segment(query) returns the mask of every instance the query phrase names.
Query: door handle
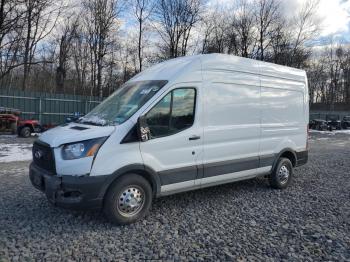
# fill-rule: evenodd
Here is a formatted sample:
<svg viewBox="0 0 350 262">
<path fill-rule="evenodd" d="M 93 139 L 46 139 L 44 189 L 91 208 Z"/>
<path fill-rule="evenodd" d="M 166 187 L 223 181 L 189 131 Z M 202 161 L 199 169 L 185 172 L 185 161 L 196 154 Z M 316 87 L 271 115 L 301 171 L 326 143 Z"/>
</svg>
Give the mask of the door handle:
<svg viewBox="0 0 350 262">
<path fill-rule="evenodd" d="M 194 136 L 189 137 L 189 140 L 196 140 L 200 139 L 200 136 L 196 135 L 192 135 Z"/>
</svg>

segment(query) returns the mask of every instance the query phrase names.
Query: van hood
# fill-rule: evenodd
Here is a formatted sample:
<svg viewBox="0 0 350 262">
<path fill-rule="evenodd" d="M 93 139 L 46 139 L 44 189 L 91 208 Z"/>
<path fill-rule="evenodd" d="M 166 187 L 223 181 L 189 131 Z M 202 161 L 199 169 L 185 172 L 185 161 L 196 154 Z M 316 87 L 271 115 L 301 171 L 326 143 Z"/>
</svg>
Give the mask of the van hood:
<svg viewBox="0 0 350 262">
<path fill-rule="evenodd" d="M 75 123 L 72 123 L 59 126 L 44 132 L 39 138 L 39 140 L 44 142 L 48 144 L 52 147 L 57 147 L 63 144 L 75 142 L 96 138 L 108 136 L 112 134 L 116 127 L 114 126 L 100 126 L 88 125 Z"/>
</svg>

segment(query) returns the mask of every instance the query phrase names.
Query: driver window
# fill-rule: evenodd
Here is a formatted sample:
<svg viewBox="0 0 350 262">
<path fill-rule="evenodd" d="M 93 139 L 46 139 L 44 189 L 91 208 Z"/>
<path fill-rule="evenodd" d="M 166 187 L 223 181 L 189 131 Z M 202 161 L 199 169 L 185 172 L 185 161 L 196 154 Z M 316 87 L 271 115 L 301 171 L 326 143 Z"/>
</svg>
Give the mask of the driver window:
<svg viewBox="0 0 350 262">
<path fill-rule="evenodd" d="M 169 93 L 161 100 L 146 114 L 146 121 L 151 133 L 151 138 L 155 138 L 174 134 L 188 128 L 192 126 L 194 121 L 195 105 L 196 92 L 194 88 L 179 88 L 173 90 Z"/>
</svg>

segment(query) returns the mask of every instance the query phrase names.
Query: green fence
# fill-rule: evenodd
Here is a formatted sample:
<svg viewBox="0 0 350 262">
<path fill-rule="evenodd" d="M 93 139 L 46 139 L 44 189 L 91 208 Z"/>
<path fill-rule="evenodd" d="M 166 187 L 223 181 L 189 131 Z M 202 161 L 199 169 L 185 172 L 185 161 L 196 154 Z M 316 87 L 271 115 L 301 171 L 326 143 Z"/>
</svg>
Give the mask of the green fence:
<svg viewBox="0 0 350 262">
<path fill-rule="evenodd" d="M 101 102 L 103 100 L 97 97 L 73 95 L 57 94 L 53 94 L 36 92 L 12 90 L 9 91 L 0 89 L 0 107 L 6 107 L 15 108 L 21 110 L 21 119 L 38 119 L 43 124 L 59 124 L 64 122 L 66 117 L 71 116 L 75 111 L 85 115 L 88 112 Z"/>
</svg>

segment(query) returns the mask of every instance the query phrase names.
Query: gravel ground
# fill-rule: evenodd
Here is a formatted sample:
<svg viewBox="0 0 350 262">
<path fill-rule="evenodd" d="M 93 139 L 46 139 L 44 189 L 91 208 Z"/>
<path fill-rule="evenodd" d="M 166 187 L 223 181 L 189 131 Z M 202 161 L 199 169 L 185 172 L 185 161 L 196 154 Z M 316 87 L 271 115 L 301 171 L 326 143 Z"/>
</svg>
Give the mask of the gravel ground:
<svg viewBox="0 0 350 262">
<path fill-rule="evenodd" d="M 256 179 L 155 199 L 150 215 L 140 222 L 127 226 L 114 226 L 108 223 L 100 212 L 82 212 L 65 210 L 51 206 L 46 200 L 43 194 L 32 187 L 28 178 L 28 162 L 0 163 L 0 261 L 33 260 L 76 260 L 89 261 L 100 260 L 172 260 L 201 261 L 206 260 L 235 261 L 310 261 L 316 260 L 339 261 L 350 261 L 350 136 L 343 134 L 332 135 L 324 134 L 312 134 L 309 164 L 296 169 L 293 183 L 287 190 L 272 190 L 265 179 Z M 0 143 L 6 143 L 8 139 L 0 139 Z"/>
</svg>

